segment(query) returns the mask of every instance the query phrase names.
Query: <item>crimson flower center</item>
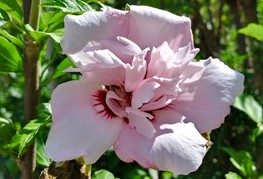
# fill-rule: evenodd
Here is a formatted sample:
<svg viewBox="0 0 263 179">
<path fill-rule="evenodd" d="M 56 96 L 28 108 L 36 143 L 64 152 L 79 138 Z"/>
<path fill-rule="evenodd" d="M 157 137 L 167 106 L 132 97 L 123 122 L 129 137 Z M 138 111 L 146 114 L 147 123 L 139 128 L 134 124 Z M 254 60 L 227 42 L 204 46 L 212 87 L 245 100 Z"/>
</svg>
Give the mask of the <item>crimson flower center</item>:
<svg viewBox="0 0 263 179">
<path fill-rule="evenodd" d="M 130 92 L 126 92 L 123 88 L 116 86 L 108 86 L 104 88 L 106 89 L 104 90 L 100 90 L 96 91 L 92 96 L 93 98 L 93 106 L 98 115 L 103 115 L 104 118 L 111 119 L 117 117 L 127 117 L 125 116 L 119 115 L 118 111 L 123 111 L 124 114 L 125 112 L 126 107 L 131 107 L 131 103 L 132 93 Z M 116 95 L 115 98 L 113 98 L 108 95 L 106 95 L 110 92 Z M 114 107 L 114 108 L 112 107 L 113 105 Z"/>
</svg>

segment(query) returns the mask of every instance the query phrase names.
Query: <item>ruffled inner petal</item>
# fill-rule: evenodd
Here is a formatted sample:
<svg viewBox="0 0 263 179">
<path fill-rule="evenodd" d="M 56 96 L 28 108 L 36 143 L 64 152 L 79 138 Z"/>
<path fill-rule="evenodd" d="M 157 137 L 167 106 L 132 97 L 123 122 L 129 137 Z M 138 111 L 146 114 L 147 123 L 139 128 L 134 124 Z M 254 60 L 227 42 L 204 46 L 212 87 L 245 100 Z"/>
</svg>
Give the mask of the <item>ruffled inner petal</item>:
<svg viewBox="0 0 263 179">
<path fill-rule="evenodd" d="M 156 132 L 154 127 L 151 121 L 149 120 L 153 118 L 153 116 L 148 113 L 136 109 L 130 108 L 132 107 L 127 107 L 125 111 L 126 111 L 128 115 L 129 123 L 130 127 L 135 128 L 137 132 L 147 137 L 148 138 L 152 138 Z"/>
<path fill-rule="evenodd" d="M 74 62 L 78 68 L 74 69 L 71 68 L 66 71 L 77 72 L 81 72 L 81 73 L 92 81 L 105 85 L 121 85 L 124 83 L 125 77 L 125 64 L 116 56 L 110 51 L 108 50 L 98 50 L 96 51 L 90 51 L 84 52 L 82 51 L 73 55 L 69 55 L 70 57 Z"/>
<path fill-rule="evenodd" d="M 170 97 L 170 98 L 165 95 L 162 96 L 158 99 L 156 101 L 150 102 L 147 103 L 142 106 L 141 109 L 143 111 L 150 111 L 160 109 L 170 104 L 174 99 L 174 97 Z"/>
<path fill-rule="evenodd" d="M 119 42 L 120 42 L 125 45 L 124 53 L 126 53 L 128 55 L 133 55 L 133 56 L 138 54 L 141 53 L 142 50 L 141 49 L 139 46 L 130 40 L 124 37 L 118 36 L 117 38 Z"/>
<path fill-rule="evenodd" d="M 131 65 L 128 63 L 126 65 L 126 75 L 124 87 L 126 92 L 132 92 L 141 82 L 144 78 L 146 73 L 147 67 L 146 62 L 144 58 L 146 54 L 146 51 L 142 51 L 144 52 L 138 55 L 134 56 L 134 58 Z"/>
<path fill-rule="evenodd" d="M 155 90 L 160 87 L 160 84 L 152 80 L 144 80 L 141 85 L 133 91 L 133 94 L 131 102 L 131 106 L 136 109 L 140 108 L 142 105 L 150 101 L 155 95 Z"/>
<path fill-rule="evenodd" d="M 128 39 L 124 37 L 119 36 L 115 38 L 117 39 L 103 39 L 99 42 L 101 43 L 103 48 L 110 50 L 112 52 L 124 62 L 127 63 L 131 63 L 133 56 L 140 54 L 142 51 L 140 47 L 136 44 Z"/>
<path fill-rule="evenodd" d="M 199 49 L 191 49 L 191 45 L 189 44 L 186 46 L 178 49 L 178 51 L 174 52 L 169 46 L 167 42 L 162 43 L 158 48 L 153 48 L 148 68 L 147 74 L 147 78 L 153 77 L 156 76 L 160 78 L 162 77 L 165 78 L 178 78 L 182 76 L 180 76 L 186 68 L 188 64 L 192 61 L 197 53 L 198 53 Z"/>
<path fill-rule="evenodd" d="M 124 102 L 124 100 L 117 95 L 117 94 L 112 91 L 108 91 L 106 97 L 106 102 L 108 106 L 117 116 L 122 117 L 126 117 L 126 118 L 128 117 L 127 114 L 124 109 L 122 109 L 120 104 L 118 103 L 120 102 Z"/>
</svg>

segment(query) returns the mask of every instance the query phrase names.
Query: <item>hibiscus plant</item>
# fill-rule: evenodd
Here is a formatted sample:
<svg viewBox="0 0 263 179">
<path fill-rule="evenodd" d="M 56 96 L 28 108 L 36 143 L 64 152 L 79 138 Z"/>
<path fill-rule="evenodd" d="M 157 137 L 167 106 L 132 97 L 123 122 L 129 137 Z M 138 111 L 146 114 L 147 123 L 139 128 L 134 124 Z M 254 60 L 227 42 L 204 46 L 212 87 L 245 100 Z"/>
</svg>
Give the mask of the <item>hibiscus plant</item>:
<svg viewBox="0 0 263 179">
<path fill-rule="evenodd" d="M 219 136 L 216 141 L 211 141 L 210 134 L 221 126 L 231 111 L 231 107 L 234 103 L 234 112 L 242 111 L 241 116 L 247 115 L 257 124 L 258 129 L 262 128 L 262 107 L 252 96 L 244 95 L 240 96 L 244 90 L 244 75 L 228 66 L 221 58 L 197 56 L 204 50 L 194 43 L 195 35 L 191 18 L 156 8 L 156 4 L 140 2 L 147 5 L 128 5 L 117 8 L 117 2 L 100 1 L 68 0 L 22 0 L 12 1 L 0 0 L 0 16 L 1 20 L 0 39 L 0 72 L 5 75 L 0 78 L 4 80 L 2 90 L 7 89 L 0 102 L 4 105 L 0 112 L 0 159 L 7 162 L 0 171 L 0 177 L 14 177 L 21 176 L 25 179 L 38 178 L 91 178 L 113 178 L 117 177 L 136 178 L 172 178 L 198 171 L 207 153 L 213 146 L 231 156 L 230 160 L 239 171 L 241 176 L 250 177 L 259 176 L 255 168 L 253 157 L 245 150 L 238 151 L 230 146 L 220 146 Z M 225 178 L 240 177 L 238 173 L 228 171 Z M 106 171 L 113 168 L 119 168 L 119 173 Z M 126 174 L 120 174 L 122 165 Z M 142 172 L 135 176 L 136 171 Z M 245 162 L 240 159 L 245 158 Z"/>
</svg>

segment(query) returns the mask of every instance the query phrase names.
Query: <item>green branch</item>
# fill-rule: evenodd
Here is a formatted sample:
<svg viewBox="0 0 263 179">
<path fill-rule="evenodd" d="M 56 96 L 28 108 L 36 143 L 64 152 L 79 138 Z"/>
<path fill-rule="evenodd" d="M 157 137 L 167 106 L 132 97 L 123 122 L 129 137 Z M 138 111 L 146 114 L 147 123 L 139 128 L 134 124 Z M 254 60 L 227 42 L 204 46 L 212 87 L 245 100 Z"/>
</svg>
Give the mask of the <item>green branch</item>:
<svg viewBox="0 0 263 179">
<path fill-rule="evenodd" d="M 36 118 L 37 114 L 37 110 L 36 108 L 39 102 L 39 75 L 40 63 L 38 62 L 39 56 L 39 44 L 35 43 L 30 35 L 26 33 L 25 37 L 24 50 L 24 74 L 25 80 L 24 115 L 24 120 L 26 124 L 32 119 Z M 36 161 L 35 157 L 36 153 L 35 148 L 35 144 L 32 144 L 27 150 L 23 156 L 19 159 L 18 163 L 19 163 L 23 179 L 33 179 L 33 174 L 35 166 Z M 24 22 L 29 24 L 36 30 L 38 30 L 40 9 L 39 6 L 42 0 L 24 0 L 23 2 L 24 10 L 27 9 L 24 13 Z M 30 10 L 27 8 L 31 7 Z"/>
</svg>

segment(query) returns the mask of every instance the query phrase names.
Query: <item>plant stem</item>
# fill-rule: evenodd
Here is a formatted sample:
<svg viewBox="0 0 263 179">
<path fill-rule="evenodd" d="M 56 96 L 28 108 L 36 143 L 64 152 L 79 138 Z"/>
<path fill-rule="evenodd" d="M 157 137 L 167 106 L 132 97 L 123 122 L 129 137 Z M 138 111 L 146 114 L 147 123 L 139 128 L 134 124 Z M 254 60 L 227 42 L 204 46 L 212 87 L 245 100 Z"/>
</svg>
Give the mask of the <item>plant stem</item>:
<svg viewBox="0 0 263 179">
<path fill-rule="evenodd" d="M 30 35 L 26 33 L 25 37 L 24 50 L 24 68 L 25 86 L 24 91 L 25 89 L 24 106 L 24 122 L 27 123 L 32 119 L 36 118 L 37 114 L 37 110 L 36 108 L 38 104 L 39 100 L 39 73 L 40 63 L 38 62 L 39 56 L 39 44 L 34 43 L 34 42 Z M 19 159 L 19 161 L 22 177 L 24 179 L 33 179 L 33 174 L 35 166 L 35 157 L 36 153 L 35 148 L 35 144 L 32 144 L 26 151 L 24 155 Z M 41 0 L 23 0 L 24 18 L 24 22 L 25 24 L 29 23 L 35 30 L 38 30 L 39 18 L 39 12 L 40 10 L 39 5 Z"/>
<path fill-rule="evenodd" d="M 24 24 L 28 24 L 29 22 L 30 14 L 31 4 L 32 0 L 23 0 L 23 5 L 24 19 Z"/>
<path fill-rule="evenodd" d="M 31 6 L 30 14 L 29 23 L 33 28 L 33 29 L 38 30 L 39 23 L 40 9 L 41 0 L 33 0 Z"/>
<path fill-rule="evenodd" d="M 37 112 L 36 107 L 38 103 L 39 93 L 38 88 L 39 90 L 39 81 L 38 74 L 39 68 L 38 66 L 39 48 L 37 44 L 34 44 L 30 36 L 26 35 L 25 39 L 24 60 L 24 65 L 25 87 L 25 99 L 24 103 L 25 123 L 27 123 L 31 120 L 37 117 Z M 21 161 L 21 168 L 22 178 L 25 179 L 29 179 L 33 178 L 33 173 L 35 165 L 35 144 L 33 144 L 29 147 L 28 147 L 24 155 L 22 156 Z"/>
</svg>

